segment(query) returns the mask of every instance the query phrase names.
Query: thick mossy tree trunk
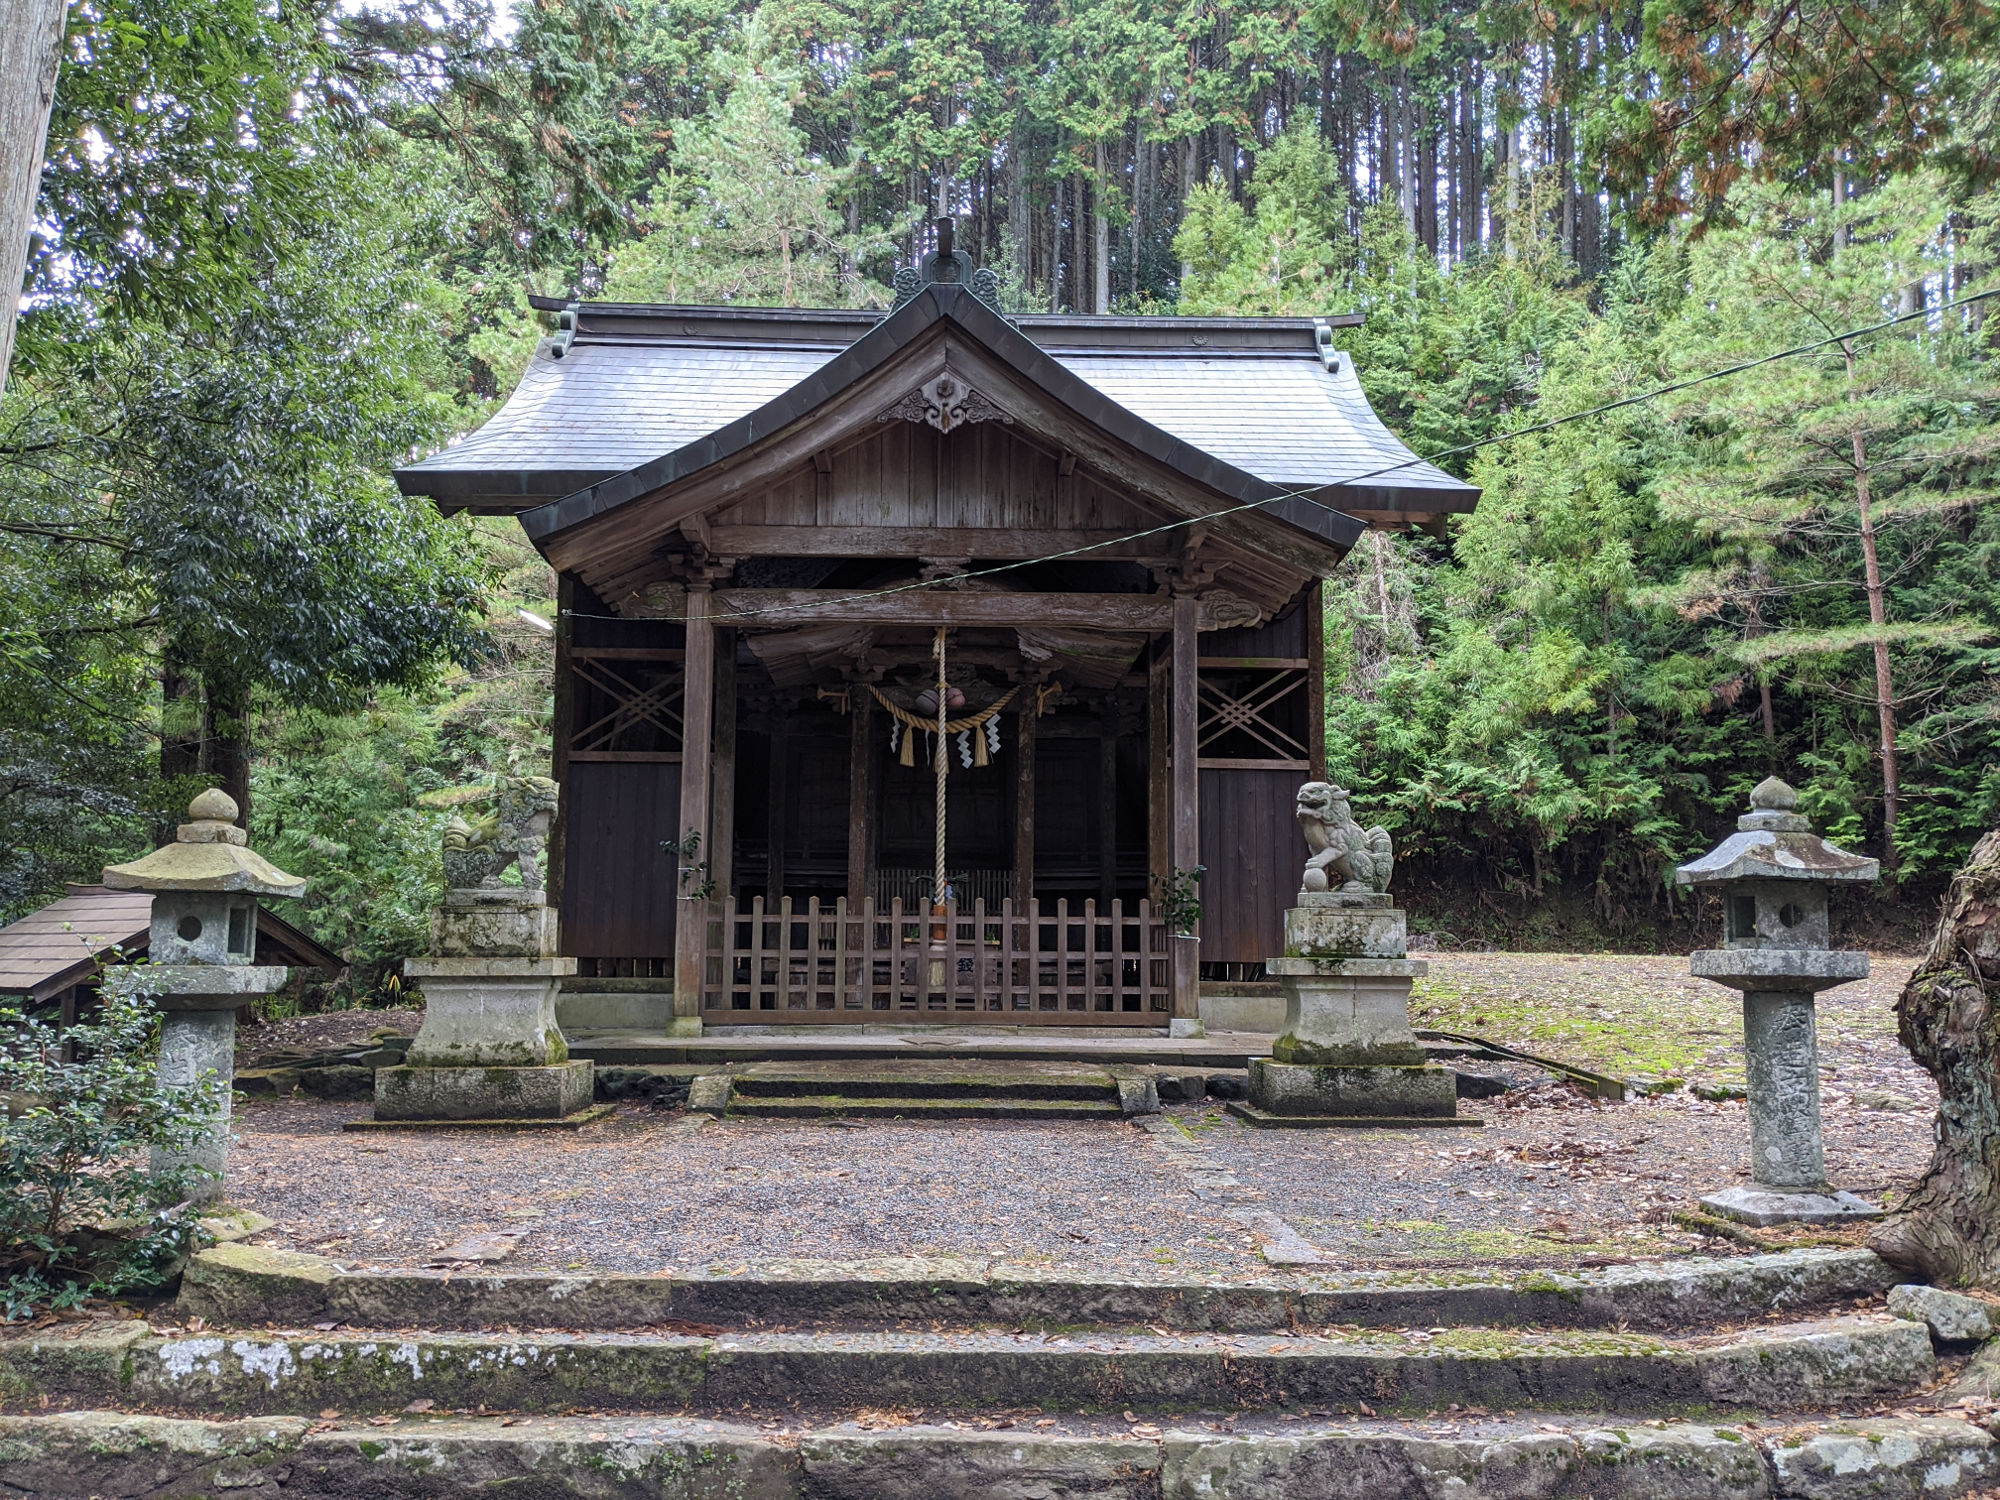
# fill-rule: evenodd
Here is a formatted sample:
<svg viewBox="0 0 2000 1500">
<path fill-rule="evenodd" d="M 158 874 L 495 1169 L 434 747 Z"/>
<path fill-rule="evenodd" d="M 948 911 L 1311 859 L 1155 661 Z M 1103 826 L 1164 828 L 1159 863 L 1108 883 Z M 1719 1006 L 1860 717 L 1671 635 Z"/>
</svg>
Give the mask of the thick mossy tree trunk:
<svg viewBox="0 0 2000 1500">
<path fill-rule="evenodd" d="M 1952 883 L 1945 912 L 1924 959 L 1904 989 L 1897 1005 L 1900 1039 L 1937 1082 L 1941 1093 L 1937 1144 L 1931 1164 L 1908 1201 L 1873 1235 L 1873 1247 L 1894 1265 L 1939 1285 L 1968 1284 L 2000 1285 L 2000 839 L 2000 837 L 2000 829 L 1984 836 Z"/>
</svg>

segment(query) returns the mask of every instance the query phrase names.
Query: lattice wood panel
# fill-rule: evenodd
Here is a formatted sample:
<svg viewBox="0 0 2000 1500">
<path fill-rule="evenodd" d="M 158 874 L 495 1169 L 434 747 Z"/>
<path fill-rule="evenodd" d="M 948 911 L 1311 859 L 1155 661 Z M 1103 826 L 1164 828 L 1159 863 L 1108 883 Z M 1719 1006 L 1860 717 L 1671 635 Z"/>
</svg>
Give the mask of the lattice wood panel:
<svg viewBox="0 0 2000 1500">
<path fill-rule="evenodd" d="M 684 673 L 681 652 L 634 648 L 575 648 L 570 657 L 576 698 L 568 757 L 571 761 L 676 761 L 681 758 Z"/>
<path fill-rule="evenodd" d="M 1309 663 L 1302 659 L 1203 659 L 1198 680 L 1197 743 L 1202 768 L 1309 770 Z"/>
<path fill-rule="evenodd" d="M 730 912 L 719 901 L 708 904 L 701 1014 L 713 1024 L 915 1021 L 980 1023 L 1163 1026 L 1171 1013 L 1171 939 L 1149 901 L 1130 910 L 1120 901 L 1101 914 L 1092 900 L 1074 912 L 1064 900 L 1045 912 L 1037 901 L 1018 909 L 1010 899 L 991 912 L 982 899 L 963 911 L 953 904 L 939 914 L 895 899 L 883 910 L 870 897 L 854 910 L 845 897 L 826 905 L 814 897 L 800 906 L 787 896 L 772 911 L 757 897 L 748 912 Z"/>
</svg>

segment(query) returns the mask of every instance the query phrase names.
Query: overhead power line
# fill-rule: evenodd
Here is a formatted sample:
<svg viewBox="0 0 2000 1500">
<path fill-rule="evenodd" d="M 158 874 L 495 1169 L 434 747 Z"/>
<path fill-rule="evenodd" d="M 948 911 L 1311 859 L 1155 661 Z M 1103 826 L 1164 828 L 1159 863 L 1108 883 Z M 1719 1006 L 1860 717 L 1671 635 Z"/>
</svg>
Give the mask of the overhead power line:
<svg viewBox="0 0 2000 1500">
<path fill-rule="evenodd" d="M 1782 361 L 2000 296 L 2000 288 L 1966 295 L 1919 311 L 1899 315 L 1588 408 L 1360 473 L 1338 482 L 1345 487 L 1388 475 L 1419 464 L 1430 464 L 1624 409 Z M 1012 560 L 952 575 L 950 580 L 918 580 L 806 602 L 708 614 L 711 623 L 798 614 L 931 589 L 972 578 L 982 578 L 1071 559 L 1293 499 L 1302 499 L 1332 513 L 1342 514 L 1338 506 L 1321 497 L 1325 485 L 1300 488 L 1029 559 Z M 623 620 L 631 617 L 564 611 L 571 618 Z M 686 623 L 687 616 L 647 616 L 654 623 Z"/>
</svg>

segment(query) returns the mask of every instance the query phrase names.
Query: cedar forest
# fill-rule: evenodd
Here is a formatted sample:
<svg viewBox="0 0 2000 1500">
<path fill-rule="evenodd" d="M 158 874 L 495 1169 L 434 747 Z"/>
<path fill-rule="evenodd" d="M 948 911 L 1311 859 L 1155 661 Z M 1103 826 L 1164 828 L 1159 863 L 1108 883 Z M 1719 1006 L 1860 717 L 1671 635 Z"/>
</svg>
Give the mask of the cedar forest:
<svg viewBox="0 0 2000 1500">
<path fill-rule="evenodd" d="M 157 840 L 196 786 L 219 782 L 247 800 L 256 847 L 315 882 L 303 921 L 354 961 L 357 994 L 421 941 L 442 823 L 494 773 L 546 771 L 552 578 L 510 521 L 445 517 L 396 493 L 388 471 L 490 416 L 547 328 L 528 296 L 878 307 L 941 213 L 1020 310 L 1366 315 L 1343 339 L 1378 410 L 1402 438 L 1486 492 L 1447 536 L 1369 534 L 1327 592 L 1331 770 L 1394 835 L 1418 923 L 1512 943 L 1660 944 L 1685 917 L 1664 877 L 1733 822 L 1752 783 L 1777 770 L 1836 841 L 1884 858 L 1884 904 L 1922 910 L 2000 811 L 2000 323 L 1981 296 L 2000 283 L 2000 20 L 1985 0 L 1654 0 L 1648 5 L 1178 1 L 522 0 L 497 15 L 474 0 L 398 8 L 306 0 L 79 0 L 71 6 L 14 362 L 0 409 L 0 913 L 14 916 Z M 1694 378 L 1809 344 L 1809 351 L 1718 380 Z"/>
</svg>

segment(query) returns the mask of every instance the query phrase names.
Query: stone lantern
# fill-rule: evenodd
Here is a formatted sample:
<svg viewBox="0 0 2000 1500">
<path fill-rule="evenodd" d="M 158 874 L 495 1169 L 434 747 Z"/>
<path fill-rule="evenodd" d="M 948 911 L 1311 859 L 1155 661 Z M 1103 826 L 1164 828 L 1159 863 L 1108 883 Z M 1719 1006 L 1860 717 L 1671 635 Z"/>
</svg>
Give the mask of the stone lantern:
<svg viewBox="0 0 2000 1500">
<path fill-rule="evenodd" d="M 1866 977 L 1871 970 L 1867 953 L 1830 949 L 1828 886 L 1835 882 L 1875 882 L 1879 861 L 1846 852 L 1818 836 L 1796 810 L 1797 793 L 1773 776 L 1756 786 L 1736 832 L 1710 853 L 1678 869 L 1677 883 L 1713 889 L 1723 898 L 1724 946 L 1691 954 L 1692 974 L 1743 992 L 1753 1183 L 1707 1196 L 1702 1204 L 1721 1215 L 1755 1225 L 1833 1222 L 1878 1216 L 1881 1210 L 1850 1192 L 1832 1190 L 1826 1182 L 1820 1112 L 1815 997 L 1819 991 Z"/>
<path fill-rule="evenodd" d="M 102 883 L 109 888 L 151 892 L 149 960 L 142 980 L 156 990 L 162 1021 L 158 1073 L 161 1083 L 187 1087 L 211 1073 L 227 1085 L 233 1077 L 236 1009 L 281 987 L 289 973 L 285 967 L 255 965 L 258 898 L 302 896 L 307 882 L 278 869 L 248 847 L 246 831 L 236 825 L 238 806 L 226 793 L 212 788 L 195 796 L 173 842 L 135 861 L 103 868 Z M 193 1190 L 197 1202 L 219 1200 L 226 1161 L 231 1095 L 225 1086 L 209 1130 L 185 1156 L 155 1152 L 155 1167 L 190 1163 L 214 1174 Z"/>
</svg>

